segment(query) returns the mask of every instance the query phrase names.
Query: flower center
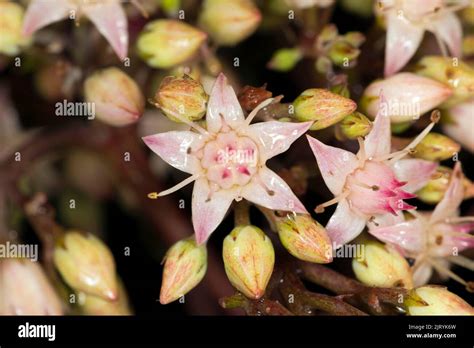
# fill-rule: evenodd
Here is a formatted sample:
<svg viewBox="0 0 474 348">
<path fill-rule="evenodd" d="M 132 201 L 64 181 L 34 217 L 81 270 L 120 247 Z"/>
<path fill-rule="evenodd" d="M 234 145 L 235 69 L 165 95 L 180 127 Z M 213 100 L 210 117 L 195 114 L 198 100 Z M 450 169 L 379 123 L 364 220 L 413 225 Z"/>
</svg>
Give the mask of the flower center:
<svg viewBox="0 0 474 348">
<path fill-rule="evenodd" d="M 402 200 L 416 197 L 400 188 L 406 184 L 397 180 L 391 168 L 387 165 L 381 162 L 373 161 L 365 161 L 364 166 L 356 170 L 347 177 L 345 188 L 349 193 L 347 199 L 351 202 L 352 206 L 364 214 L 371 216 L 378 214 L 391 213 L 395 215 L 401 210 L 412 209 L 413 207 Z"/>
<path fill-rule="evenodd" d="M 235 185 L 241 186 L 246 185 L 257 171 L 258 161 L 258 148 L 254 141 L 247 137 L 239 135 L 233 131 L 225 133 L 219 133 L 216 138 L 210 141 L 205 145 L 201 154 L 201 167 L 205 170 L 208 180 L 216 184 L 221 188 L 226 189 L 230 188 Z"/>
</svg>

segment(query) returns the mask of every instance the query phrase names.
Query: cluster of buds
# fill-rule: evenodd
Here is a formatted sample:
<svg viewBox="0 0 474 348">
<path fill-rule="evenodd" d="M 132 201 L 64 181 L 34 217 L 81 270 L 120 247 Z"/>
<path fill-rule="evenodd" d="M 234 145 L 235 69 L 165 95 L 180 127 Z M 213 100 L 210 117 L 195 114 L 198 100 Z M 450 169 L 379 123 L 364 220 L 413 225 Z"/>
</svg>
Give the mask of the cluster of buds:
<svg viewBox="0 0 474 348">
<path fill-rule="evenodd" d="M 54 252 L 54 264 L 65 282 L 79 297 L 80 303 L 86 305 L 81 309 L 88 314 L 101 314 L 106 309 L 110 310 L 110 314 L 129 314 L 127 296 L 117 276 L 114 258 L 108 247 L 99 239 L 91 234 L 85 234 L 79 231 L 72 230 L 66 232 L 57 242 Z"/>
</svg>

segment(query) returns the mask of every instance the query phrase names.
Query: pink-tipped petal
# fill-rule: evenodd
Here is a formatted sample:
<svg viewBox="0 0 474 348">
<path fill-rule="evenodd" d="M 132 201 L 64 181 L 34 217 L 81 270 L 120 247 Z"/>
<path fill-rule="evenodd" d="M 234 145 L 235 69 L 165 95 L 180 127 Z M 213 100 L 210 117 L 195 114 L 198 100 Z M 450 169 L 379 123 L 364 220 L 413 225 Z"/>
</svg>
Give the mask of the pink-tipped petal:
<svg viewBox="0 0 474 348">
<path fill-rule="evenodd" d="M 249 201 L 267 208 L 274 210 L 290 211 L 298 213 L 308 213 L 304 206 L 295 195 L 285 181 L 272 171 L 264 166 L 254 177 L 250 183 L 244 187 L 241 193 L 242 197 Z"/>
<path fill-rule="evenodd" d="M 339 202 L 335 211 L 329 220 L 326 229 L 333 244 L 333 248 L 336 249 L 357 237 L 365 227 L 367 220 L 353 211 L 350 207 L 348 201 L 344 199 Z"/>
<path fill-rule="evenodd" d="M 442 200 L 438 203 L 433 212 L 430 218 L 430 222 L 437 222 L 455 215 L 462 201 L 464 196 L 463 175 L 460 162 L 456 162 L 450 181 L 448 188 Z"/>
<path fill-rule="evenodd" d="M 439 35 L 440 39 L 444 41 L 448 47 L 452 55 L 456 57 L 461 57 L 462 53 L 462 28 L 461 23 L 458 17 L 453 13 L 447 12 L 440 16 L 436 21 L 432 23 L 432 31 L 436 34 L 434 35 Z"/>
<path fill-rule="evenodd" d="M 421 42 L 424 32 L 423 27 L 414 25 L 404 17 L 393 11 L 390 11 L 387 17 L 387 36 L 385 54 L 385 76 L 389 76 L 395 73 L 405 66 L 415 53 Z"/>
<path fill-rule="evenodd" d="M 23 24 L 23 33 L 26 35 L 30 35 L 41 28 L 55 22 L 59 21 L 68 17 L 69 11 L 78 9 L 69 2 L 62 0 L 32 0 L 26 11 Z"/>
<path fill-rule="evenodd" d="M 424 223 L 417 219 L 402 222 L 389 226 L 369 228 L 369 233 L 371 234 L 381 241 L 395 245 L 409 252 L 415 252 L 421 250 L 423 247 Z"/>
<path fill-rule="evenodd" d="M 128 47 L 128 28 L 127 17 L 120 1 L 106 1 L 97 3 L 87 4 L 83 6 L 83 11 L 87 16 L 95 25 L 99 31 L 106 39 L 108 41 L 119 58 L 123 60 L 127 57 Z"/>
<path fill-rule="evenodd" d="M 212 89 L 208 105 L 206 120 L 208 130 L 214 133 L 218 132 L 225 123 L 234 129 L 238 130 L 240 125 L 244 122 L 244 117 L 242 109 L 233 88 L 228 83 L 227 79 L 223 73 L 220 73 L 216 80 Z"/>
<path fill-rule="evenodd" d="M 433 174 L 438 166 L 438 163 L 424 160 L 416 159 L 403 159 L 395 162 L 392 167 L 398 180 L 406 183 L 402 188 L 403 190 L 411 193 L 415 192 L 425 186 L 430 179 Z"/>
<path fill-rule="evenodd" d="M 165 161 L 172 166 L 187 173 L 194 174 L 199 170 L 200 166 L 199 160 L 195 156 L 190 153 L 192 150 L 200 147 L 202 142 L 199 134 L 189 131 L 172 131 L 170 132 L 160 133 L 153 135 L 146 136 L 142 138 L 145 143 L 148 147 Z"/>
<path fill-rule="evenodd" d="M 391 134 L 390 117 L 388 114 L 388 103 L 381 90 L 380 95 L 380 100 L 376 117 L 371 130 L 365 139 L 364 146 L 365 144 L 365 154 L 366 158 L 375 157 L 382 157 L 390 153 L 391 147 Z"/>
<path fill-rule="evenodd" d="M 473 115 L 474 105 L 474 98 L 468 101 L 457 105 L 449 109 L 449 114 L 453 121 L 443 125 L 443 129 L 446 134 L 462 144 L 462 146 L 472 153 L 474 153 L 474 119 Z"/>
<path fill-rule="evenodd" d="M 192 198 L 192 219 L 197 243 L 201 244 L 206 242 L 211 234 L 223 220 L 231 204 L 236 196 L 235 191 L 229 190 L 220 190 L 212 192 L 208 180 L 203 178 L 196 180 L 193 191 Z"/>
<path fill-rule="evenodd" d="M 313 122 L 296 123 L 273 121 L 264 122 L 253 124 L 249 127 L 247 135 L 251 136 L 259 146 L 260 155 L 261 160 L 265 161 L 275 156 L 288 150 L 292 143 L 309 129 Z"/>
<path fill-rule="evenodd" d="M 336 196 L 341 193 L 346 181 L 346 178 L 358 165 L 357 157 L 352 153 L 348 151 L 334 147 L 326 145 L 318 140 L 307 135 L 307 138 L 311 148 L 316 158 L 322 176 L 329 190 Z"/>
</svg>

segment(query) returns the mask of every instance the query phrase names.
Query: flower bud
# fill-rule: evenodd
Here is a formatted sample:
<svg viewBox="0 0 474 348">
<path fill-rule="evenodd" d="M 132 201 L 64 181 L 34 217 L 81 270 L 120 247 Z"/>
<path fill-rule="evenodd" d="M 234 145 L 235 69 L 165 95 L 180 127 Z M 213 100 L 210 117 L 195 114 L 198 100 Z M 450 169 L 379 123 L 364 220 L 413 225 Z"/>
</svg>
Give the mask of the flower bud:
<svg viewBox="0 0 474 348">
<path fill-rule="evenodd" d="M 157 106 L 161 108 L 164 114 L 171 120 L 177 122 L 184 118 L 190 121 L 195 121 L 199 120 L 205 115 L 207 106 L 208 96 L 205 92 L 201 84 L 190 77 L 186 75 L 182 77 L 177 77 L 169 76 L 164 78 L 155 96 L 155 101 L 157 102 Z M 179 114 L 179 118 L 174 116 Z"/>
<path fill-rule="evenodd" d="M 258 299 L 264 295 L 266 287 L 270 279 L 273 270 L 275 257 L 274 250 L 270 239 L 266 236 L 262 230 L 255 226 L 249 225 L 235 227 L 229 235 L 224 239 L 223 248 L 223 257 L 226 273 L 233 286 L 249 298 Z"/>
<path fill-rule="evenodd" d="M 432 132 L 427 134 L 423 139 L 414 149 L 415 150 L 414 157 L 420 158 L 432 161 L 440 161 L 445 160 L 452 157 L 452 156 L 460 151 L 460 145 L 448 137 L 444 135 L 437 133 Z"/>
<path fill-rule="evenodd" d="M 367 285 L 381 287 L 404 287 L 409 289 L 413 287 L 412 273 L 409 264 L 401 254 L 390 246 L 371 240 L 367 240 L 359 244 L 360 248 L 356 248 L 356 256 L 352 261 L 352 268 L 358 280 Z"/>
<path fill-rule="evenodd" d="M 464 56 L 470 56 L 474 55 L 474 35 L 467 35 L 463 38 L 462 51 Z"/>
<path fill-rule="evenodd" d="M 160 304 L 167 304 L 174 301 L 188 293 L 191 290 L 203 279 L 207 269 L 207 250 L 205 245 L 198 245 L 193 237 L 176 242 L 167 252 L 164 259 L 164 266 L 161 290 L 160 295 Z"/>
<path fill-rule="evenodd" d="M 412 290 L 404 302 L 408 315 L 474 315 L 474 309 L 460 297 L 452 293 L 443 287 L 426 285 Z"/>
<path fill-rule="evenodd" d="M 147 24 L 144 30 L 140 35 L 137 42 L 137 47 L 139 55 L 152 67 L 157 68 L 169 68 L 182 63 L 188 60 L 197 53 L 200 47 L 206 39 L 207 35 L 203 32 L 181 21 L 177 20 L 160 19 L 151 22 Z"/>
<path fill-rule="evenodd" d="M 31 42 L 30 38 L 23 35 L 22 30 L 24 12 L 22 7 L 18 4 L 8 1 L 0 1 L 0 26 L 1 30 L 0 41 L 0 52 L 9 56 L 14 56 L 19 54 L 22 48 L 26 46 Z"/>
<path fill-rule="evenodd" d="M 130 307 L 127 294 L 125 289 L 121 281 L 119 281 L 118 286 L 118 300 L 112 301 L 104 300 L 103 298 L 83 293 L 79 293 L 79 299 L 81 306 L 82 312 L 86 315 L 131 315 L 132 311 Z"/>
<path fill-rule="evenodd" d="M 227 46 L 233 46 L 250 36 L 257 28 L 261 20 L 261 13 L 251 0 L 205 0 L 203 8 L 200 14 L 199 21 L 200 25 L 209 33 L 212 38 L 218 45 Z"/>
<path fill-rule="evenodd" d="M 116 126 L 124 126 L 136 122 L 144 111 L 144 99 L 139 88 L 133 79 L 119 69 L 114 67 L 98 71 L 86 79 L 84 86 L 84 92 L 86 101 L 95 105 L 96 118 L 109 125 Z"/>
<path fill-rule="evenodd" d="M 276 51 L 273 55 L 270 61 L 268 62 L 267 67 L 270 69 L 282 72 L 286 72 L 292 70 L 296 64 L 300 61 L 303 56 L 301 51 L 297 48 L 284 48 Z"/>
<path fill-rule="evenodd" d="M 456 59 L 438 56 L 426 56 L 420 60 L 416 66 L 416 73 L 419 75 L 428 77 L 447 85 L 453 90 L 453 94 L 446 102 L 443 106 L 451 106 L 457 104 L 470 98 L 473 96 L 474 86 L 474 70 L 470 66 L 456 58 Z"/>
<path fill-rule="evenodd" d="M 473 26 L 474 26 L 474 6 L 468 6 L 470 7 L 466 7 L 461 13 L 462 18 L 468 25 Z"/>
<path fill-rule="evenodd" d="M 387 102 L 385 106 L 392 122 L 401 122 L 410 121 L 418 119 L 421 115 L 437 106 L 447 99 L 452 93 L 451 89 L 447 86 L 434 80 L 409 73 L 399 73 L 382 80 L 378 80 L 372 83 L 367 87 L 361 100 L 361 104 L 366 111 L 368 116 L 374 118 L 378 112 L 379 106 L 379 97 L 382 90 Z"/>
<path fill-rule="evenodd" d="M 348 42 L 344 40 L 338 40 L 332 44 L 329 49 L 328 54 L 329 57 L 334 64 L 338 66 L 350 66 L 351 61 L 354 61 L 358 57 L 360 53 L 359 49 Z"/>
<path fill-rule="evenodd" d="M 361 113 L 357 111 L 347 116 L 342 120 L 340 125 L 342 133 L 349 139 L 353 139 L 366 136 L 372 128 L 372 123 L 366 116 Z"/>
<path fill-rule="evenodd" d="M 308 215 L 288 215 L 287 217 L 279 218 L 276 224 L 277 230 L 281 241 L 283 245 L 292 255 L 301 260 L 316 263 L 330 263 L 332 260 L 332 248 L 331 241 L 324 227 L 314 220 Z"/>
<path fill-rule="evenodd" d="M 327 7 L 331 6 L 334 2 L 334 0 L 285 0 L 285 1 L 290 7 L 300 9 L 305 9 L 310 8 L 316 6 L 324 8 Z"/>
<path fill-rule="evenodd" d="M 438 166 L 436 171 L 427 183 L 423 188 L 416 192 L 417 198 L 426 203 L 431 204 L 435 204 L 441 201 L 449 185 L 451 178 L 452 173 L 452 169 L 447 167 L 442 166 Z M 465 189 L 465 193 L 464 198 L 467 199 L 471 197 L 471 193 L 469 189 L 473 184 L 470 180 L 465 177 L 463 179 L 463 185 Z"/>
<path fill-rule="evenodd" d="M 112 254 L 106 245 L 92 234 L 85 235 L 77 231 L 68 231 L 56 247 L 54 251 L 54 262 L 56 267 L 67 284 L 76 291 L 81 291 L 87 294 L 100 297 L 106 300 L 114 301 L 118 299 L 117 279 L 114 259 Z"/>
<path fill-rule="evenodd" d="M 59 59 L 41 68 L 35 75 L 35 85 L 40 95 L 48 101 L 52 102 L 71 98 L 73 93 L 73 84 L 68 84 L 67 81 L 73 72 L 74 68 L 70 62 L 62 59 Z"/>
<path fill-rule="evenodd" d="M 63 315 L 63 309 L 60 299 L 52 286 L 49 282 L 43 270 L 38 263 L 27 259 L 13 259 L 0 259 L 0 315 Z"/>
<path fill-rule="evenodd" d="M 293 116 L 299 121 L 315 121 L 311 128 L 313 130 L 319 130 L 330 126 L 338 122 L 351 113 L 357 108 L 357 104 L 352 100 L 341 96 L 324 89 L 317 89 L 317 88 L 305 90 L 300 96 L 299 95 L 293 103 L 295 115 Z"/>
</svg>

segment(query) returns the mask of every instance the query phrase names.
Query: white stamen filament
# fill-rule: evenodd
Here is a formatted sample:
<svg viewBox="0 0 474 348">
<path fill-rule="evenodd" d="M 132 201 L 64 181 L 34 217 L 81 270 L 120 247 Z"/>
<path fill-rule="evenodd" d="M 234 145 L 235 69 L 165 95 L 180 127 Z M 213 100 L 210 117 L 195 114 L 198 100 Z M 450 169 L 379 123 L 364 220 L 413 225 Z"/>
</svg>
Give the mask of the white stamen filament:
<svg viewBox="0 0 474 348">
<path fill-rule="evenodd" d="M 448 51 L 446 45 L 443 40 L 442 40 L 438 31 L 436 28 L 437 27 L 432 27 L 432 29 L 438 45 L 440 47 L 441 53 L 443 57 L 449 57 Z"/>
<path fill-rule="evenodd" d="M 340 194 L 332 199 L 328 201 L 323 203 L 316 206 L 315 211 L 316 213 L 320 213 L 324 212 L 325 207 L 331 206 L 331 205 L 339 203 L 339 202 L 347 197 L 350 193 L 350 192 L 351 191 L 348 190 L 344 191 Z"/>
<path fill-rule="evenodd" d="M 262 102 L 256 107 L 252 110 L 252 111 L 248 116 L 246 120 L 246 124 L 249 125 L 253 119 L 257 114 L 260 110 L 264 108 L 273 102 L 274 98 L 269 98 Z"/>
<path fill-rule="evenodd" d="M 207 137 L 209 136 L 209 132 L 202 127 L 195 123 L 182 116 L 182 115 L 173 111 L 163 107 L 159 104 L 151 100 L 148 101 L 165 112 L 170 114 L 182 122 L 186 124 L 197 131 L 203 135 Z"/>
<path fill-rule="evenodd" d="M 472 260 L 468 258 L 461 255 L 456 255 L 458 256 L 451 256 L 448 258 L 450 262 L 467 269 L 471 271 L 474 271 L 474 260 Z"/>
<path fill-rule="evenodd" d="M 474 216 L 466 216 L 464 217 L 456 217 L 448 218 L 444 220 L 447 223 L 452 224 L 466 222 L 474 222 Z"/>
<path fill-rule="evenodd" d="M 158 193 L 157 197 L 161 197 L 172 193 L 179 190 L 180 189 L 191 183 L 197 179 L 199 178 L 200 174 L 195 174 L 187 178 L 171 188 Z"/>
<path fill-rule="evenodd" d="M 365 145 L 364 141 L 362 137 L 358 137 L 357 139 L 359 144 L 359 150 L 357 154 L 357 156 L 359 163 L 359 167 L 361 168 L 363 167 L 366 160 Z"/>
<path fill-rule="evenodd" d="M 452 279 L 467 287 L 468 283 L 463 279 L 448 268 L 442 265 L 438 262 L 437 261 L 430 258 L 427 258 L 428 262 L 432 265 L 439 274 L 450 277 Z"/>
<path fill-rule="evenodd" d="M 141 4 L 139 0 L 131 0 L 131 2 L 140 12 L 144 18 L 148 18 L 149 16 L 149 15 L 144 6 Z"/>
<path fill-rule="evenodd" d="M 436 122 L 433 121 L 413 140 L 401 151 L 399 155 L 395 156 L 388 161 L 392 163 L 397 161 L 403 158 L 404 157 L 414 149 L 432 129 L 436 123 Z"/>
</svg>

